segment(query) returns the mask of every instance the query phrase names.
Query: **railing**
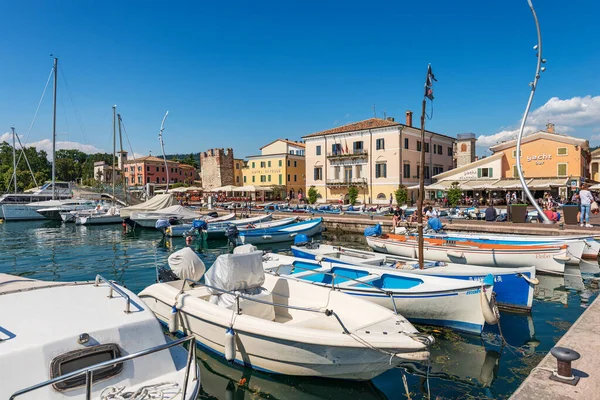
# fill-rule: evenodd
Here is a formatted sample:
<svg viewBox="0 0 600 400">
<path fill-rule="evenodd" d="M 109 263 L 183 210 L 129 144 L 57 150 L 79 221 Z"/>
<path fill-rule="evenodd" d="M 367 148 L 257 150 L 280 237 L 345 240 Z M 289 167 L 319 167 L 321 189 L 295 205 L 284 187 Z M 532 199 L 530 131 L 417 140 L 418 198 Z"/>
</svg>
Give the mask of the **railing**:
<svg viewBox="0 0 600 400">
<path fill-rule="evenodd" d="M 350 179 L 329 179 L 326 181 L 326 185 L 329 186 L 350 186 L 354 185 L 361 186 L 367 185 L 367 181 L 366 178 L 352 178 Z"/>
<path fill-rule="evenodd" d="M 115 359 L 106 361 L 98 364 L 77 370 L 15 392 L 9 399 L 12 400 L 22 395 L 49 385 L 51 385 L 85 374 L 86 378 L 86 400 L 91 400 L 93 381 L 93 372 L 99 369 L 117 364 L 160 351 L 189 342 L 188 359 L 187 358 L 186 370 L 182 392 L 182 399 L 185 399 L 192 361 L 195 360 L 196 354 L 195 338 L 191 335 L 184 338 L 163 345 L 157 346 L 132 354 Z"/>
<path fill-rule="evenodd" d="M 108 297 L 111 298 L 113 297 L 113 290 L 115 291 L 125 298 L 127 302 L 126 304 L 125 313 L 131 313 L 130 308 L 131 300 L 129 295 L 128 295 L 122 290 L 113 282 L 108 280 L 102 276 L 98 274 L 96 277 L 94 285 L 97 288 L 100 282 L 105 282 L 109 287 L 109 293 Z"/>
<path fill-rule="evenodd" d="M 365 150 L 353 150 L 346 152 L 342 150 L 339 151 L 330 153 L 327 154 L 327 158 L 360 158 L 367 157 L 369 153 Z"/>
</svg>

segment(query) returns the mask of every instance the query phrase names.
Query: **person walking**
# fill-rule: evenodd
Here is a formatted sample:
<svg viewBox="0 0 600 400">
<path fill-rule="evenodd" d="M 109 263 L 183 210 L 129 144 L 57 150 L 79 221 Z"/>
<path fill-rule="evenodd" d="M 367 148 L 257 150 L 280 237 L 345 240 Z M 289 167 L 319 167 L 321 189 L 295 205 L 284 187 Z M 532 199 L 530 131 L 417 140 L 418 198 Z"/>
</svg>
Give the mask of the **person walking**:
<svg viewBox="0 0 600 400">
<path fill-rule="evenodd" d="M 588 189 L 588 185 L 584 184 L 579 192 L 580 206 L 581 215 L 580 216 L 580 226 L 591 227 L 593 226 L 589 222 L 591 204 L 594 200 L 594 199 L 591 193 Z"/>
</svg>

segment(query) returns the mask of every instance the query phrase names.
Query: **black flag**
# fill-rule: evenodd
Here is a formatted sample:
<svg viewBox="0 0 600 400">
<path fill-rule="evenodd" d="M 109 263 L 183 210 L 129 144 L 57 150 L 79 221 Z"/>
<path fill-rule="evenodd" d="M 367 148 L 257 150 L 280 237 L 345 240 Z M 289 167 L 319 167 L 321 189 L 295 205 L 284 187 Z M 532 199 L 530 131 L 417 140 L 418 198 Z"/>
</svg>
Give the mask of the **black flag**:
<svg viewBox="0 0 600 400">
<path fill-rule="evenodd" d="M 433 93 L 433 81 L 437 81 L 434 76 L 431 69 L 431 65 L 428 65 L 428 70 L 427 74 L 425 92 L 425 96 L 431 100 L 435 99 L 434 98 Z"/>
</svg>

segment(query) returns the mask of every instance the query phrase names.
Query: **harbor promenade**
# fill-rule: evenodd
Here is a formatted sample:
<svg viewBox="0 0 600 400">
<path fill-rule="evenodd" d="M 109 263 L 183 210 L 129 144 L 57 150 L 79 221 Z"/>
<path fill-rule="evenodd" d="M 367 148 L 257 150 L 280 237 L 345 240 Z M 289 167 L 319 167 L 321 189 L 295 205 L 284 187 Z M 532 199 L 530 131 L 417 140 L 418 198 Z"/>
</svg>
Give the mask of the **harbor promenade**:
<svg viewBox="0 0 600 400">
<path fill-rule="evenodd" d="M 514 400 L 560 400 L 583 399 L 596 399 L 600 398 L 600 344 L 600 333 L 598 329 L 600 325 L 600 298 L 598 296 L 558 342 L 556 346 L 569 348 L 579 353 L 581 358 L 572 362 L 573 375 L 581 377 L 578 384 L 574 386 L 549 379 L 550 371 L 557 368 L 556 359 L 549 352 L 513 394 L 509 399 Z"/>
<path fill-rule="evenodd" d="M 563 236 L 568 235 L 585 235 L 600 236 L 600 214 L 592 217 L 590 222 L 595 226 L 591 228 L 587 228 L 576 225 L 570 225 L 556 224 L 548 225 L 537 223 L 486 222 L 481 220 L 449 219 L 441 218 L 446 231 L 480 232 L 504 234 L 549 235 Z M 310 217 L 322 217 L 327 229 L 335 231 L 355 233 L 362 233 L 366 227 L 372 226 L 378 223 L 382 224 L 384 232 L 392 230 L 392 216 L 386 216 L 346 214 L 300 213 L 288 213 L 278 212 L 273 214 L 274 218 L 283 218 L 294 216 L 304 219 Z M 416 223 L 408 223 L 403 222 L 399 225 L 417 229 Z"/>
</svg>

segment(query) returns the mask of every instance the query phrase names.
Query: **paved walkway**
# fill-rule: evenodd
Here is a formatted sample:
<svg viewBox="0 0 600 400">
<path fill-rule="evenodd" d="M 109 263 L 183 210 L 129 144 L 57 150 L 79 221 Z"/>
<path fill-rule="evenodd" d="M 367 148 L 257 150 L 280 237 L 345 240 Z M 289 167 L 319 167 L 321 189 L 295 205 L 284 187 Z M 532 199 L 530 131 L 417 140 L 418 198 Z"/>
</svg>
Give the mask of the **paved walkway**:
<svg viewBox="0 0 600 400">
<path fill-rule="evenodd" d="M 550 373 L 544 369 L 556 370 L 556 360 L 549 352 L 509 399 L 516 400 L 559 400 L 582 399 L 600 399 L 600 297 L 597 297 L 590 307 L 585 311 L 555 346 L 566 347 L 579 352 L 582 357 L 572 363 L 573 373 L 581 377 L 576 387 L 548 379 Z"/>
</svg>

